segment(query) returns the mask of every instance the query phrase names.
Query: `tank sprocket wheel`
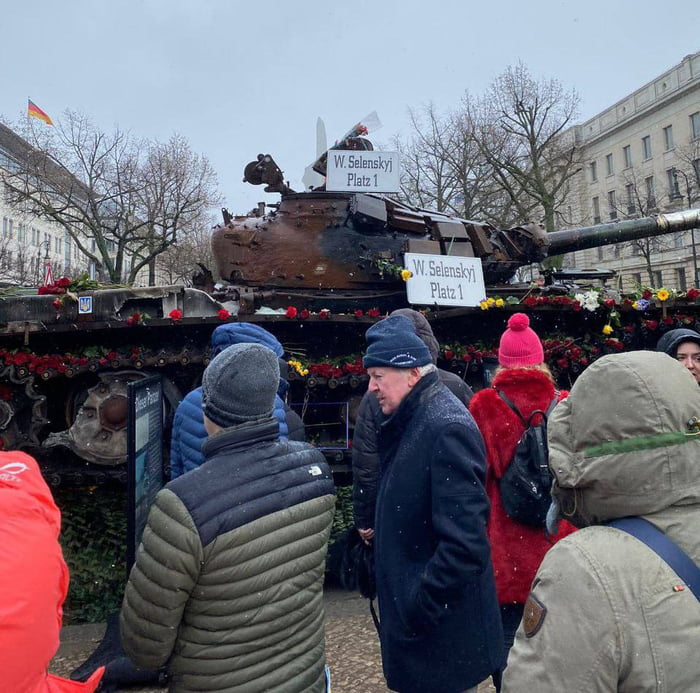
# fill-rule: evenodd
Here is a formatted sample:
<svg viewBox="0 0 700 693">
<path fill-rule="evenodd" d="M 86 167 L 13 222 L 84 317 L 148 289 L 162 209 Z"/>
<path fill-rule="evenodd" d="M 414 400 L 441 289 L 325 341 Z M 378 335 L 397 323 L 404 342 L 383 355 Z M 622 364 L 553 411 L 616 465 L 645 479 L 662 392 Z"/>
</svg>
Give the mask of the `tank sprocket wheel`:
<svg viewBox="0 0 700 693">
<path fill-rule="evenodd" d="M 0 370 L 0 397 L 0 449 L 22 449 L 40 445 L 39 435 L 43 427 L 48 423 L 46 397 L 38 392 L 35 386 L 35 374 L 23 368 L 18 369 L 14 366 L 7 366 Z"/>
</svg>

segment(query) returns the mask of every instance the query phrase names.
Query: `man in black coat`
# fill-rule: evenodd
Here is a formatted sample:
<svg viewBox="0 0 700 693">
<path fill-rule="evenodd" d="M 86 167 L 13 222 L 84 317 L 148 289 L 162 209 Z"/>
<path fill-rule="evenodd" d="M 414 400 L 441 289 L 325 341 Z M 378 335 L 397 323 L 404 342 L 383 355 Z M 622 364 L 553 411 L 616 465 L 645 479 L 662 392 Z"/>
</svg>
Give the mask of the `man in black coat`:
<svg viewBox="0 0 700 693">
<path fill-rule="evenodd" d="M 382 414 L 374 393 L 368 392 L 362 397 L 354 429 L 352 452 L 353 484 L 353 506 L 355 527 L 365 543 L 370 543 L 374 533 L 374 521 L 377 484 L 379 472 L 378 437 Z M 433 364 L 437 363 L 439 344 L 428 321 L 422 313 L 408 308 L 392 311 L 391 316 L 400 315 L 409 318 L 412 322 L 416 333 L 429 349 Z M 473 392 L 467 383 L 455 373 L 437 369 L 440 381 L 467 407 Z"/>
<path fill-rule="evenodd" d="M 383 416 L 379 437 L 380 477 L 377 500 L 374 543 L 382 661 L 388 688 L 401 693 L 456 693 L 476 691 L 477 684 L 504 666 L 502 631 L 486 528 L 490 508 L 484 488 L 486 467 L 483 440 L 469 412 L 440 381 L 427 346 L 417 336 L 409 319 L 403 316 L 391 316 L 367 330 L 368 347 L 363 362 L 370 376 L 369 389 L 376 397 Z"/>
</svg>

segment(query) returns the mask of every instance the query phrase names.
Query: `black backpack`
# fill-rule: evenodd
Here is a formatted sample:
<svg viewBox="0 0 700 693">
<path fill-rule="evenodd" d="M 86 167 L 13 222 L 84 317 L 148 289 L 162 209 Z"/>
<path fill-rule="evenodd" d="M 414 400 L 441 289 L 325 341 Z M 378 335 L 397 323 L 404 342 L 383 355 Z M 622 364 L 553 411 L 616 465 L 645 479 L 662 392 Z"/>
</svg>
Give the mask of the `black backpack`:
<svg viewBox="0 0 700 693">
<path fill-rule="evenodd" d="M 515 405 L 503 392 L 498 391 L 498 395 L 517 415 L 526 428 L 516 446 L 513 457 L 499 483 L 500 495 L 505 512 L 511 519 L 533 527 L 544 527 L 547 513 L 551 502 L 552 477 L 548 463 L 548 448 L 546 432 L 547 419 L 559 399 L 559 392 L 555 391 L 555 396 L 546 411 L 534 410 L 526 420 Z M 538 415 L 542 416 L 540 422 L 534 426 L 532 422 Z"/>
</svg>

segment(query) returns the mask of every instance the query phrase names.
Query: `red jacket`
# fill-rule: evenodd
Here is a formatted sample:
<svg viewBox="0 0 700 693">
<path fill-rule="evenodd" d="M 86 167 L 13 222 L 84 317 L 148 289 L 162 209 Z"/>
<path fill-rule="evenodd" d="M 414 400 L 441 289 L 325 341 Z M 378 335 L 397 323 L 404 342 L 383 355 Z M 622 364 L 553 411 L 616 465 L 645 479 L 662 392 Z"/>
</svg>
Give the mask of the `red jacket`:
<svg viewBox="0 0 700 693">
<path fill-rule="evenodd" d="M 60 513 L 34 459 L 23 452 L 0 452 L 0 515 L 2 522 L 0 549 L 0 670 L 3 690 L 19 693 L 73 693 L 95 691 L 104 670 L 98 669 L 88 683 L 73 682 L 47 673 L 48 666 L 58 648 L 62 616 L 62 606 L 68 590 L 69 576 L 58 540 L 60 529 Z"/>
<path fill-rule="evenodd" d="M 511 460 L 518 441 L 524 431 L 524 426 L 517 416 L 496 392 L 500 389 L 516 406 L 526 419 L 536 409 L 546 410 L 554 397 L 555 387 L 546 373 L 535 369 L 512 368 L 503 370 L 496 375 L 491 388 L 479 391 L 471 400 L 469 408 L 483 436 L 487 454 L 487 477 L 486 488 L 491 504 L 488 532 L 492 553 L 499 604 L 518 603 L 523 604 L 526 600 L 534 577 L 544 555 L 555 542 L 576 529 L 571 525 L 562 521 L 558 535 L 548 539 L 543 529 L 530 527 L 509 518 L 503 509 L 497 480 L 501 478 Z M 569 394 L 563 390 L 560 394 L 560 400 Z"/>
</svg>

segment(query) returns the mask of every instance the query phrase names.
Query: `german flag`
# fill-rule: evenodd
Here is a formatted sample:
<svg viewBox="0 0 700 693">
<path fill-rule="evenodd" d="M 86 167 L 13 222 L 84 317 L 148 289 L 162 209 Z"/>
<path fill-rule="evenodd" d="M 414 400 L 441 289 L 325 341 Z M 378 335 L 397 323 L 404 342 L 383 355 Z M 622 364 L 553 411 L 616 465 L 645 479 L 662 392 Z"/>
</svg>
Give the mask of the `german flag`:
<svg viewBox="0 0 700 693">
<path fill-rule="evenodd" d="M 48 125 L 53 126 L 53 123 L 50 117 L 41 109 L 33 103 L 30 98 L 28 101 L 28 117 L 32 117 L 40 119 Z"/>
</svg>

